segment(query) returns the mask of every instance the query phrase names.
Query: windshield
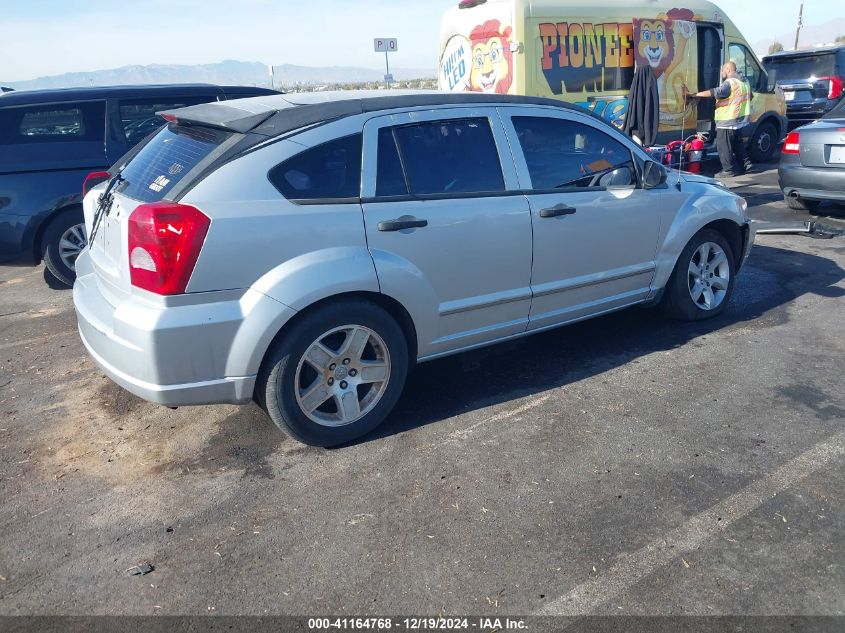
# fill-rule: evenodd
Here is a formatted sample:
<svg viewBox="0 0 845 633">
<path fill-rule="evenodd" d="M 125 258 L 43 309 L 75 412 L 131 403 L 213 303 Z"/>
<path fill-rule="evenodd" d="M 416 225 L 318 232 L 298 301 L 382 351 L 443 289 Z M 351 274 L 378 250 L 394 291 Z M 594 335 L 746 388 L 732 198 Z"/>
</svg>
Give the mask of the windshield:
<svg viewBox="0 0 845 633">
<path fill-rule="evenodd" d="M 117 190 L 122 194 L 142 202 L 150 202 L 162 200 L 189 172 L 233 135 L 232 133 L 204 127 L 186 127 L 171 124 L 164 128 L 133 157 L 121 171 L 121 175 L 125 182 Z"/>
<path fill-rule="evenodd" d="M 771 80 L 776 81 L 805 80 L 813 78 L 835 75 L 835 61 L 836 57 L 834 52 L 821 54 L 801 56 L 792 56 L 767 58 L 764 64 Z"/>
</svg>

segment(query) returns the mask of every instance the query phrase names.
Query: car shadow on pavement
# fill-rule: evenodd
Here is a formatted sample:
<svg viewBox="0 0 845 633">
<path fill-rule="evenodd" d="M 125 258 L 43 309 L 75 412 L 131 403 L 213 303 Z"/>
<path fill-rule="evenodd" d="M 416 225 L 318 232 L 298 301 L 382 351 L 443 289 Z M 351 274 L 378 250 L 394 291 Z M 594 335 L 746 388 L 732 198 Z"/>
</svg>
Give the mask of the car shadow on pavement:
<svg viewBox="0 0 845 633">
<path fill-rule="evenodd" d="M 543 333 L 419 365 L 410 375 L 400 402 L 382 426 L 352 444 L 364 443 L 437 422 L 466 412 L 496 405 L 588 379 L 652 353 L 677 349 L 702 335 L 739 326 L 766 328 L 789 322 L 789 303 L 801 295 L 813 294 L 825 297 L 842 297 L 845 290 L 835 285 L 845 277 L 845 270 L 830 259 L 792 250 L 761 245 L 759 239 L 750 259 L 738 276 L 733 299 L 721 316 L 692 324 L 668 320 L 656 309 L 632 308 Z"/>
</svg>

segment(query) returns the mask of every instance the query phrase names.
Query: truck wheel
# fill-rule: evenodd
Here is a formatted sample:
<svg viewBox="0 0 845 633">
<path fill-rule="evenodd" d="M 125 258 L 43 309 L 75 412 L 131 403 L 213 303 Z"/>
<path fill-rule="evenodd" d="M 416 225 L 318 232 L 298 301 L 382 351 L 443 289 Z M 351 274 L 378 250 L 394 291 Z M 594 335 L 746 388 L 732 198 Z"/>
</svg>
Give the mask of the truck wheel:
<svg viewBox="0 0 845 633">
<path fill-rule="evenodd" d="M 758 125 L 749 143 L 748 152 L 751 159 L 754 163 L 767 163 L 772 161 L 777 143 L 777 130 L 775 125 L 769 121 L 765 121 Z"/>
<path fill-rule="evenodd" d="M 83 211 L 79 208 L 72 208 L 60 212 L 50 219 L 42 237 L 42 257 L 49 271 L 62 283 L 70 287 L 75 282 L 75 261 L 87 244 L 87 237 L 84 222 Z"/>
<path fill-rule="evenodd" d="M 715 317 L 723 311 L 732 294 L 735 276 L 735 262 L 733 253 L 726 239 L 717 231 L 710 229 L 703 229 L 696 234 L 685 247 L 680 256 L 665 289 L 661 305 L 665 313 L 672 318 L 691 321 Z"/>
<path fill-rule="evenodd" d="M 362 299 L 348 299 L 324 305 L 310 312 L 282 334 L 270 350 L 259 374 L 256 386 L 256 399 L 279 428 L 305 444 L 326 447 L 345 443 L 367 434 L 381 423 L 394 407 L 403 389 L 408 369 L 408 346 L 401 328 L 391 316 L 380 307 Z"/>
<path fill-rule="evenodd" d="M 815 212 L 821 202 L 818 200 L 812 200 L 796 196 L 784 195 L 785 202 L 790 209 L 801 211 Z"/>
</svg>

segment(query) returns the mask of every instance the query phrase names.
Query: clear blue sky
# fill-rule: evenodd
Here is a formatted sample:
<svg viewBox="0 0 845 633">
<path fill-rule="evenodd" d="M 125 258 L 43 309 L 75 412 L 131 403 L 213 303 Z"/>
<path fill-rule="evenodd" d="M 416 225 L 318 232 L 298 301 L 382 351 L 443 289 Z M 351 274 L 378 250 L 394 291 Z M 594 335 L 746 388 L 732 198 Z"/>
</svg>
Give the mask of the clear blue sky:
<svg viewBox="0 0 845 633">
<path fill-rule="evenodd" d="M 433 69 L 436 65 L 440 17 L 445 9 L 456 4 L 456 0 L 0 0 L 0 80 L 13 81 L 72 71 L 88 71 L 132 64 L 169 63 L 207 63 L 230 59 L 319 66 L 348 65 L 379 68 L 383 59 L 372 52 L 372 38 L 398 36 L 400 49 L 390 60 L 394 67 Z M 746 0 L 717 2 L 752 43 L 794 30 L 800 0 Z M 805 5 L 805 24 L 818 24 L 845 15 L 845 3 L 841 0 L 806 0 Z"/>
</svg>

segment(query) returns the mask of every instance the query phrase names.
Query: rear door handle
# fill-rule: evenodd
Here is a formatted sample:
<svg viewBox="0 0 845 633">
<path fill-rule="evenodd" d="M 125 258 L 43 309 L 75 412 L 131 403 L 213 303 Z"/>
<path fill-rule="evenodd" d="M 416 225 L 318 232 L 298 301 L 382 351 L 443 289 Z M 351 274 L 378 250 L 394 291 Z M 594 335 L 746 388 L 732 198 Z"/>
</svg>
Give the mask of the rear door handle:
<svg viewBox="0 0 845 633">
<path fill-rule="evenodd" d="M 540 210 L 539 215 L 542 218 L 556 217 L 564 215 L 570 215 L 576 213 L 576 208 L 561 203 L 551 207 Z"/>
<path fill-rule="evenodd" d="M 383 221 L 378 223 L 378 230 L 382 232 L 389 232 L 412 228 L 422 228 L 428 225 L 427 219 L 418 219 L 412 216 L 403 216 L 392 220 Z"/>
</svg>

